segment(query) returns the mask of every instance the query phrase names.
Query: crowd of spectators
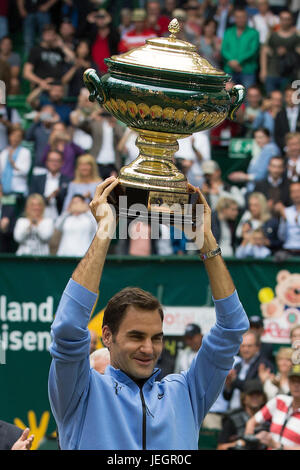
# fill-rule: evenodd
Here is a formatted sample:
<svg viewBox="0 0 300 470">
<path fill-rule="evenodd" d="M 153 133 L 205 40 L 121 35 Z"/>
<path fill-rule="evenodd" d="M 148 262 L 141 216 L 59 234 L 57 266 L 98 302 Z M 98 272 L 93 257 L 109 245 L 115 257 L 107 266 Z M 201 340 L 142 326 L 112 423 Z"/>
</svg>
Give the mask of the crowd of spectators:
<svg viewBox="0 0 300 470">
<path fill-rule="evenodd" d="M 87 0 L 83 2 L 75 0 L 1 0 L 0 5 L 0 78 L 6 84 L 7 104 L 0 104 L 0 252 L 40 255 L 82 256 L 96 229 L 87 209 L 97 183 L 111 175 L 117 175 L 122 165 L 130 162 L 137 156 L 136 135 L 97 104 L 89 102 L 89 93 L 83 82 L 83 71 L 91 66 L 101 75 L 107 72 L 106 58 L 144 44 L 146 39 L 155 36 L 168 36 L 168 24 L 175 16 L 182 27 L 177 38 L 194 43 L 199 54 L 233 77 L 227 88 L 241 82 L 247 89 L 247 99 L 239 110 L 236 122 L 226 120 L 217 128 L 180 140 L 175 162 L 193 185 L 200 187 L 213 210 L 213 231 L 225 256 L 264 258 L 272 255 L 281 260 L 292 255 L 300 255 L 300 109 L 299 105 L 300 51 L 300 2 L 296 0 L 269 1 L 191 0 L 131 0 L 121 1 Z M 133 230 L 144 235 L 139 240 L 133 235 L 129 241 L 118 240 L 112 244 L 112 252 L 119 254 L 150 255 L 194 254 L 193 246 L 172 227 L 160 226 L 160 240 L 151 241 L 149 227 L 142 227 L 140 222 Z M 216 157 L 221 148 L 229 153 L 230 139 L 251 140 L 251 150 L 241 167 L 226 172 Z M 11 104 L 10 98 L 26 95 L 26 114 Z"/>
</svg>

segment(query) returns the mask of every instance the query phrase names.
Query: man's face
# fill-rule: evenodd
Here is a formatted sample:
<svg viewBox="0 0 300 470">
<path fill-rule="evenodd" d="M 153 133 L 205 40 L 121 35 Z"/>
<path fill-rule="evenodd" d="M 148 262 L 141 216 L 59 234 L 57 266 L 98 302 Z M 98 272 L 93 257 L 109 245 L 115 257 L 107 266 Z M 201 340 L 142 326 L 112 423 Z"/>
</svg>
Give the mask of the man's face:
<svg viewBox="0 0 300 470">
<path fill-rule="evenodd" d="M 112 366 L 121 370 L 134 379 L 143 379 L 147 378 L 151 375 L 163 348 L 162 320 L 158 310 L 150 311 L 140 309 L 134 306 L 128 307 L 125 315 L 121 322 L 118 332 L 113 336 L 108 327 L 104 326 L 102 336 L 106 346 L 110 350 L 111 362 Z"/>
<path fill-rule="evenodd" d="M 63 98 L 64 94 L 64 89 L 62 85 L 52 85 L 49 92 L 50 99 L 55 102 L 59 101 Z"/>
<path fill-rule="evenodd" d="M 48 154 L 46 162 L 47 169 L 52 173 L 54 174 L 58 172 L 61 168 L 63 163 L 61 155 L 58 153 L 53 151 Z"/>
<path fill-rule="evenodd" d="M 284 96 L 285 104 L 289 107 L 293 107 L 295 105 L 294 101 L 294 90 L 288 89 L 287 91 L 286 89 Z"/>
<path fill-rule="evenodd" d="M 191 337 L 192 336 L 185 336 L 184 340 L 186 345 L 191 348 L 191 350 L 196 352 L 197 351 L 200 349 L 202 342 L 202 335 L 200 334 L 196 334 Z"/>
<path fill-rule="evenodd" d="M 286 11 L 285 11 L 280 14 L 280 24 L 281 28 L 285 30 L 289 29 L 292 25 L 292 15 Z"/>
<path fill-rule="evenodd" d="M 298 205 L 300 204 L 300 183 L 294 183 L 290 185 L 290 197 L 293 203 L 293 204 Z"/>
<path fill-rule="evenodd" d="M 287 143 L 287 153 L 288 157 L 294 158 L 298 158 L 300 155 L 300 137 L 299 139 L 296 135 L 295 137 L 290 137 Z"/>
<path fill-rule="evenodd" d="M 246 334 L 248 335 L 244 335 L 242 345 L 241 343 L 240 350 L 240 354 L 243 359 L 247 361 L 248 361 L 257 353 L 259 349 L 257 345 L 256 344 L 255 336 L 251 334 Z"/>
<path fill-rule="evenodd" d="M 257 6 L 260 13 L 260 14 L 264 14 L 268 11 L 269 7 L 268 2 L 267 0 L 258 0 L 257 2 Z"/>
<path fill-rule="evenodd" d="M 160 14 L 160 4 L 157 2 L 150 1 L 147 5 L 147 14 L 150 15 L 154 15 L 158 17 Z"/>
<path fill-rule="evenodd" d="M 250 89 L 247 94 L 247 100 L 250 106 L 254 108 L 255 108 L 259 107 L 261 100 L 262 97 L 260 91 L 254 88 L 252 89 Z"/>
<path fill-rule="evenodd" d="M 53 45 L 55 43 L 57 36 L 55 31 L 53 30 L 47 30 L 43 32 L 43 37 L 42 35 L 43 40 L 49 47 Z"/>
<path fill-rule="evenodd" d="M 245 408 L 251 408 L 249 409 L 253 412 L 256 412 L 263 406 L 264 402 L 265 399 L 263 394 L 261 392 L 257 391 L 246 395 L 245 400 Z"/>
<path fill-rule="evenodd" d="M 294 399 L 300 399 L 300 377 L 296 376 L 291 376 L 293 377 L 289 377 L 289 384 L 290 392 Z"/>
<path fill-rule="evenodd" d="M 282 176 L 284 172 L 284 164 L 282 160 L 280 159 L 274 159 L 276 158 L 272 159 L 271 158 L 268 168 L 270 176 L 276 180 Z"/>
<path fill-rule="evenodd" d="M 4 54 L 8 54 L 12 49 L 12 44 L 11 39 L 7 38 L 3 38 L 1 42 L 1 50 Z"/>
<path fill-rule="evenodd" d="M 245 27 L 247 23 L 247 13 L 242 11 L 236 11 L 234 15 L 235 21 L 235 25 L 236 23 L 237 28 L 241 28 L 241 29 L 245 28 Z"/>
<path fill-rule="evenodd" d="M 273 107 L 278 107 L 279 109 L 282 105 L 283 99 L 282 93 L 279 91 L 275 90 L 271 93 L 270 97 L 271 103 Z"/>
</svg>

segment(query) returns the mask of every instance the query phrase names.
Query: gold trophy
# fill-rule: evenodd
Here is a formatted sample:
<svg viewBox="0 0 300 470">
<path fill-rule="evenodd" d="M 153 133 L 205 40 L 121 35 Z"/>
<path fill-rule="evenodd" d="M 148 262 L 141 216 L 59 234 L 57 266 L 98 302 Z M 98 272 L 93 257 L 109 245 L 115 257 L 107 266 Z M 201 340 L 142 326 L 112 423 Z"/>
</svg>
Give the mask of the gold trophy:
<svg viewBox="0 0 300 470">
<path fill-rule="evenodd" d="M 214 67 L 197 53 L 194 45 L 176 38 L 179 28 L 178 19 L 173 19 L 169 25 L 170 36 L 166 38 L 154 38 L 146 40 L 145 45 L 105 60 L 108 66 L 108 73 L 99 77 L 94 69 L 89 69 L 84 72 L 84 82 L 90 93 L 90 101 L 96 101 L 116 118 L 138 133 L 136 144 L 139 149 L 139 156 L 131 163 L 121 168 L 119 175 L 120 183 L 119 194 L 127 195 L 127 203 L 125 207 L 118 206 L 118 216 L 131 218 L 142 217 L 148 220 L 153 216 L 161 220 L 162 216 L 169 216 L 171 224 L 178 217 L 190 217 L 192 224 L 195 220 L 194 206 L 198 197 L 189 191 L 187 179 L 176 166 L 174 156 L 179 147 L 178 139 L 188 137 L 193 133 L 212 128 L 223 122 L 227 117 L 234 119 L 236 110 L 241 106 L 245 96 L 245 88 L 241 85 L 235 85 L 230 91 L 226 91 L 225 85 L 231 78 L 228 74 Z M 137 204 L 146 208 L 139 211 L 130 208 Z M 186 207 L 193 208 L 186 211 Z"/>
</svg>

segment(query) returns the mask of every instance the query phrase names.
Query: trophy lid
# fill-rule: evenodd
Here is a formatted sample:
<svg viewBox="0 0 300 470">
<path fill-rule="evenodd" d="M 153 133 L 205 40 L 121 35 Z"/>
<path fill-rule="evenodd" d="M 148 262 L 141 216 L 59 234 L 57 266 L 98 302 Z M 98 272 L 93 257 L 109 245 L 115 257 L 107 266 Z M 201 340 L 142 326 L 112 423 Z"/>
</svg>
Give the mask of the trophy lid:
<svg viewBox="0 0 300 470">
<path fill-rule="evenodd" d="M 147 67 L 152 69 L 190 74 L 205 75 L 224 78 L 228 76 L 223 70 L 218 70 L 196 52 L 196 47 L 191 43 L 176 38 L 176 34 L 181 30 L 178 21 L 175 17 L 169 24 L 168 28 L 171 34 L 168 38 L 163 37 L 147 39 L 146 44 L 122 54 L 113 56 L 106 61 L 118 64 L 117 63 L 140 67 Z"/>
</svg>

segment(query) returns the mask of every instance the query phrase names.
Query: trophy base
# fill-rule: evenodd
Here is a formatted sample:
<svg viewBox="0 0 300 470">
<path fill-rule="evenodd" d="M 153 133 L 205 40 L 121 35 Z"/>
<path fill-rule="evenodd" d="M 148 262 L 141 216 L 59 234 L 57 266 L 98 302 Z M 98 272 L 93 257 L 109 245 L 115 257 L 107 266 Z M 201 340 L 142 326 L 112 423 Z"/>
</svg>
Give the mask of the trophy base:
<svg viewBox="0 0 300 470">
<path fill-rule="evenodd" d="M 113 196 L 113 200 L 110 201 L 115 207 L 118 218 L 132 220 L 137 219 L 146 223 L 156 222 L 168 225 L 181 224 L 194 225 L 196 221 L 196 206 L 198 199 L 198 193 L 179 193 L 167 191 L 142 188 L 134 188 L 126 186 L 121 183 Z"/>
</svg>

